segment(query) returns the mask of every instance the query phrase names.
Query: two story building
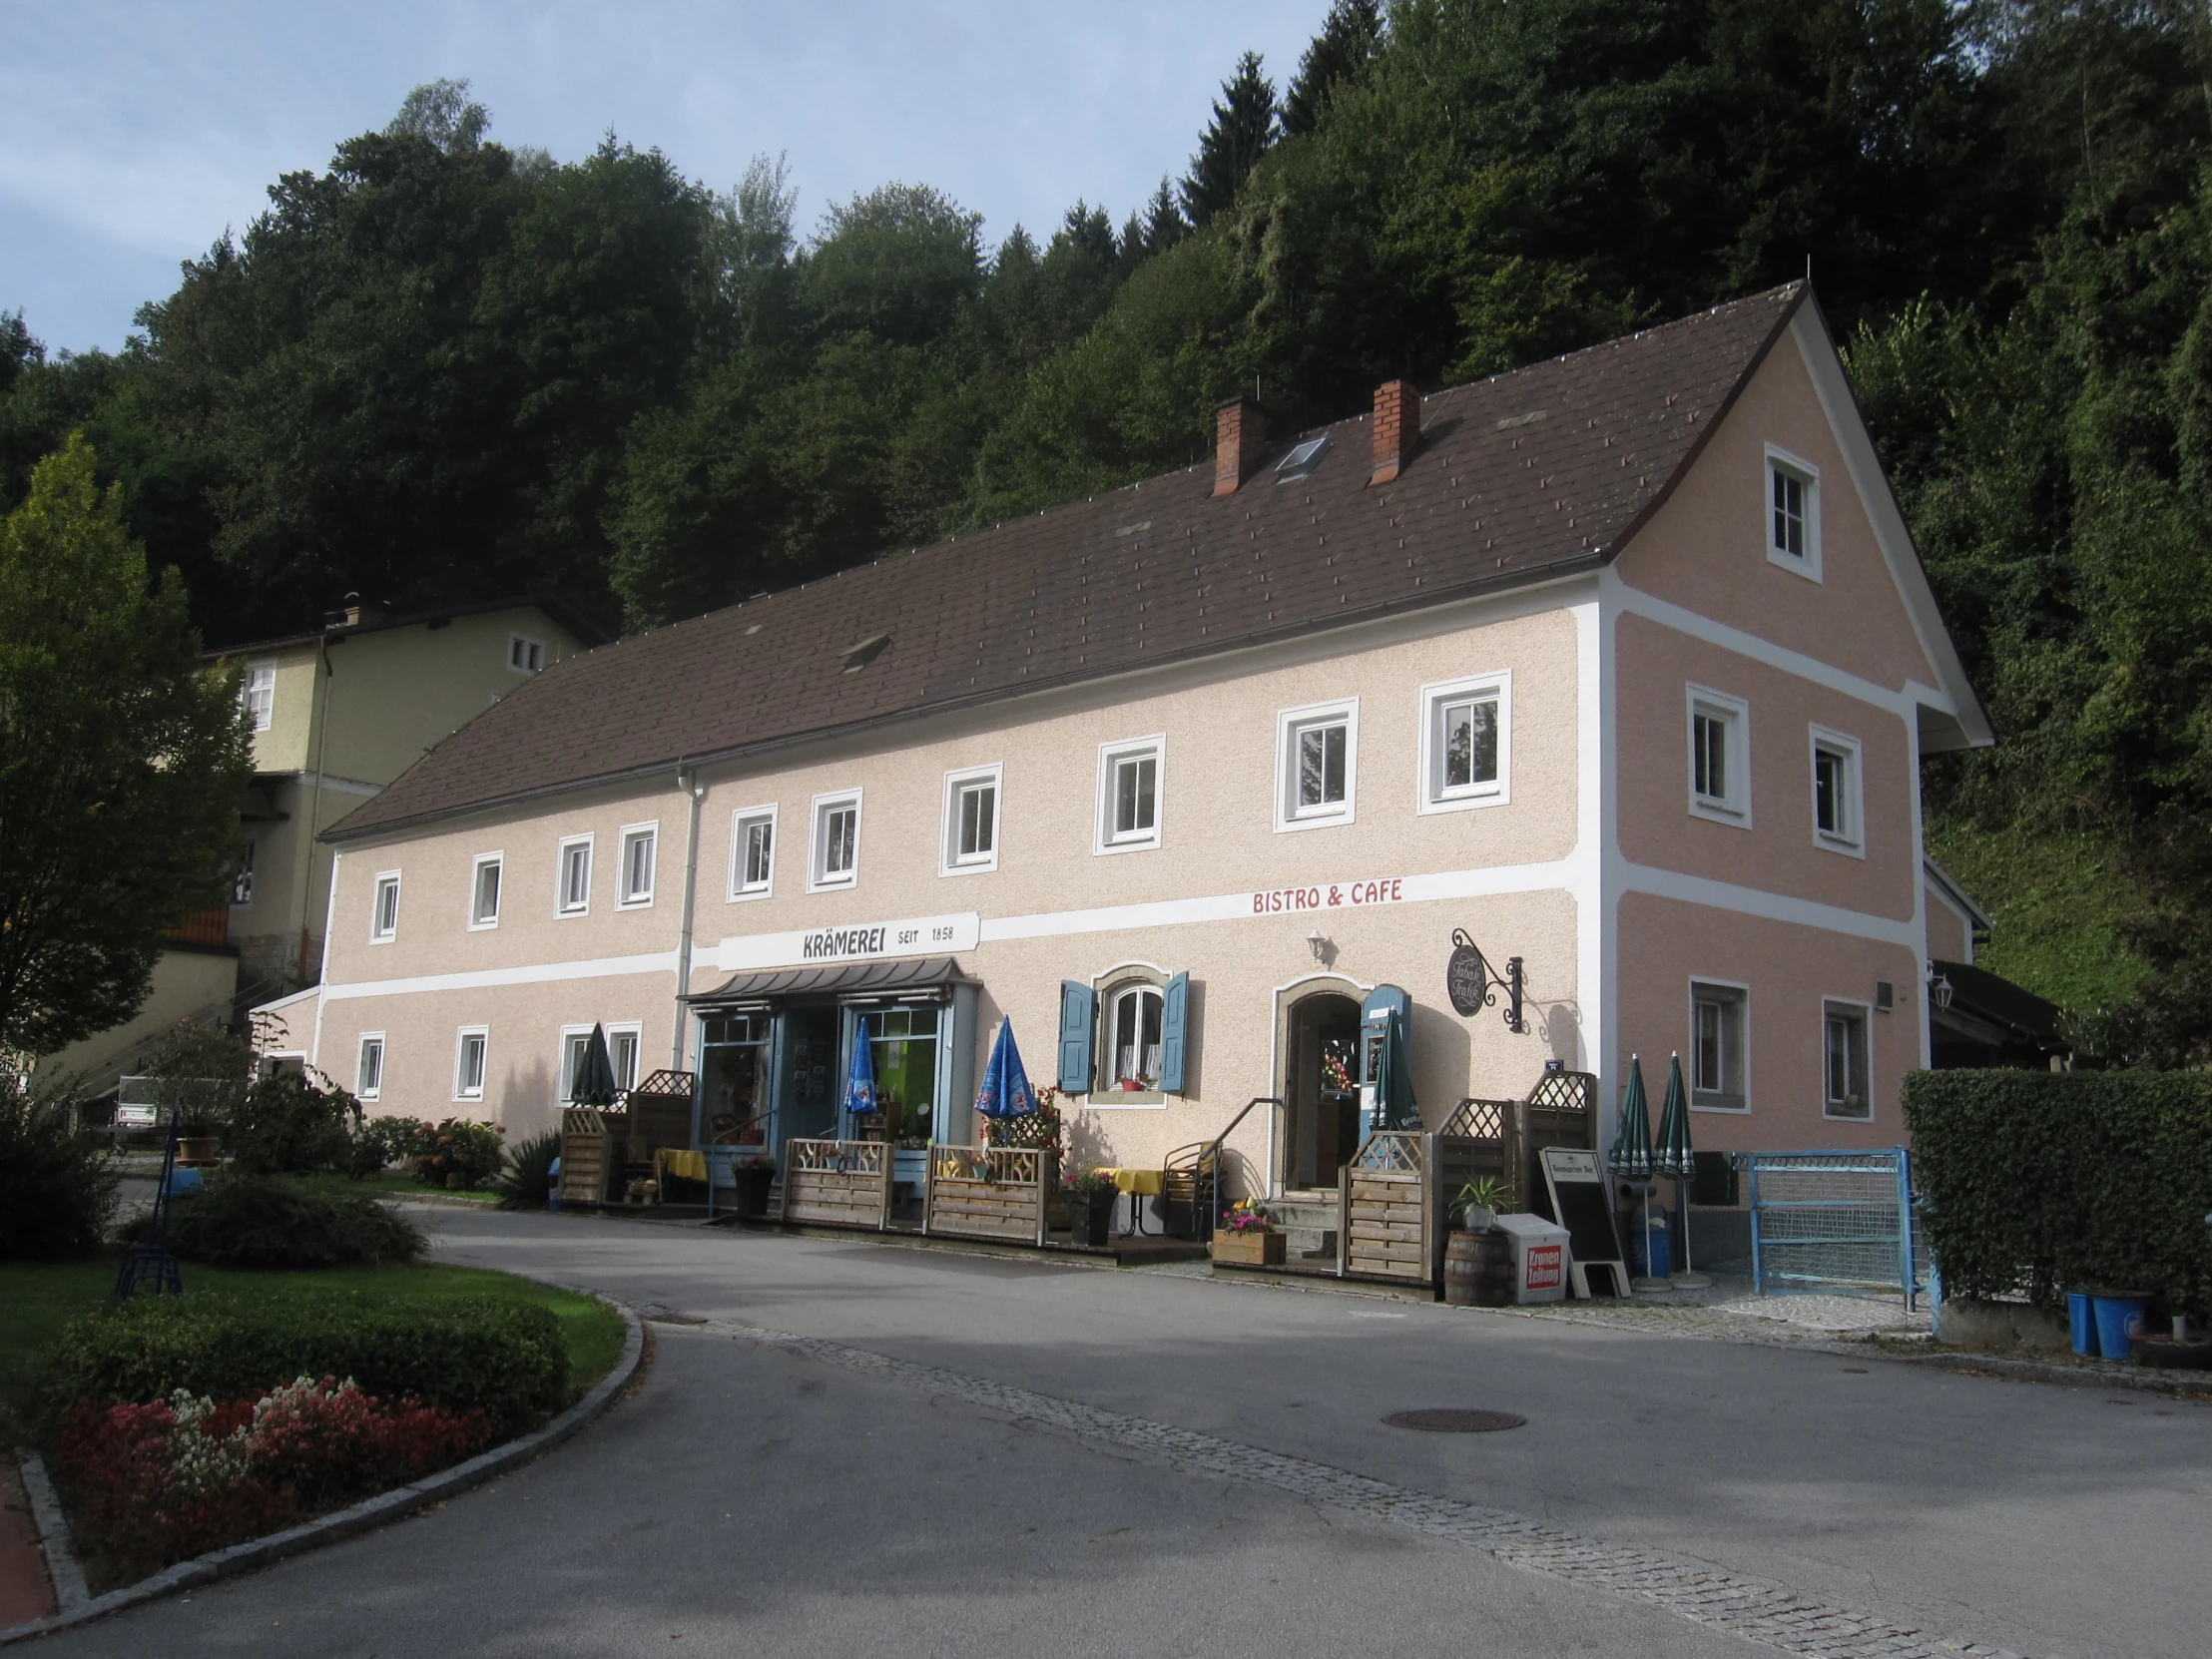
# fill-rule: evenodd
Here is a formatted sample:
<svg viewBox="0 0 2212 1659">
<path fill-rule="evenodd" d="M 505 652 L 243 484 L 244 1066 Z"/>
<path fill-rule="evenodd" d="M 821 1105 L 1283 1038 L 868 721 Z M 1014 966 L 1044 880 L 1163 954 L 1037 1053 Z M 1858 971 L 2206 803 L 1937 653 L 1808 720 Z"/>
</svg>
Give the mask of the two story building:
<svg viewBox="0 0 2212 1659">
<path fill-rule="evenodd" d="M 1222 405 L 1217 459 L 556 662 L 471 722 L 324 833 L 337 854 L 320 988 L 288 1012 L 293 1043 L 381 1110 L 550 1127 L 590 1026 L 606 1024 L 626 1075 L 670 1064 L 701 1075 L 700 1132 L 774 1144 L 827 1129 L 863 1019 L 896 1133 L 969 1141 L 976 1071 L 1009 1018 L 1035 1075 L 1069 1092 L 1079 1159 L 1142 1166 L 1219 1132 L 1253 1096 L 1281 1096 L 1231 1140 L 1248 1186 L 1273 1193 L 1331 1187 L 1359 1132 L 1346 1103 L 1364 1011 L 1403 1010 L 1419 1111 L 1434 1124 L 1463 1096 L 1522 1096 L 1550 1061 L 1597 1075 L 1606 1118 L 1634 1053 L 1655 1089 L 1681 1053 L 1703 1149 L 1897 1144 L 1901 1078 L 1928 1060 L 1931 905 L 1921 837 L 1922 756 L 1990 742 L 1812 293 L 1797 283 L 1531 367 L 1426 396 L 1390 382 L 1364 416 L 1278 439 L 1249 400 Z M 1455 937 L 1519 969 L 1524 1019 L 1455 1012 L 1444 992 Z"/>
</svg>

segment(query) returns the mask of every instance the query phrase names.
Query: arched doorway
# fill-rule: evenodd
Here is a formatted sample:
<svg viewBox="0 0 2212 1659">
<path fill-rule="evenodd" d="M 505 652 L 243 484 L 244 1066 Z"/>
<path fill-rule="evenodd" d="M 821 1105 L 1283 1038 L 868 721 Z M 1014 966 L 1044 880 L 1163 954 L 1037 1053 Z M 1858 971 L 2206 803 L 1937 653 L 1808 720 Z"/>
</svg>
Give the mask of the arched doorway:
<svg viewBox="0 0 2212 1659">
<path fill-rule="evenodd" d="M 1339 1169 L 1358 1150 L 1361 1004 L 1356 997 L 1332 989 L 1308 994 L 1290 1007 L 1285 1042 L 1286 1144 L 1284 1154 L 1284 1185 L 1287 1190 L 1336 1191 Z"/>
</svg>

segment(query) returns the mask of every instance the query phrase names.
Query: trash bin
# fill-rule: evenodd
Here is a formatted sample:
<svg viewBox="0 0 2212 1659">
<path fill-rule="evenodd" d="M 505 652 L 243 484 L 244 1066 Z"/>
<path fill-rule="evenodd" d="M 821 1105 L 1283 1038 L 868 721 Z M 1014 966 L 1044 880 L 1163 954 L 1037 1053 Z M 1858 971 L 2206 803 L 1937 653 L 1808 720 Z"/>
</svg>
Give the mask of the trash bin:
<svg viewBox="0 0 2212 1659">
<path fill-rule="evenodd" d="M 2088 1293 L 2069 1292 L 2067 1298 L 2072 1354 L 2081 1357 L 2097 1357 L 2098 1345 L 2093 1304 L 2094 1300 Z"/>
<path fill-rule="evenodd" d="M 2125 1361 L 2131 1359 L 2135 1342 L 2144 1334 L 2144 1298 L 2101 1296 L 2093 1298 L 2098 1347 L 2103 1358 L 2109 1361 Z"/>
<path fill-rule="evenodd" d="M 1557 1303 L 1565 1299 L 1569 1265 L 1568 1230 L 1533 1214 L 1519 1213 L 1496 1216 L 1493 1226 L 1507 1235 L 1511 1242 L 1512 1300 L 1515 1305 Z"/>
</svg>

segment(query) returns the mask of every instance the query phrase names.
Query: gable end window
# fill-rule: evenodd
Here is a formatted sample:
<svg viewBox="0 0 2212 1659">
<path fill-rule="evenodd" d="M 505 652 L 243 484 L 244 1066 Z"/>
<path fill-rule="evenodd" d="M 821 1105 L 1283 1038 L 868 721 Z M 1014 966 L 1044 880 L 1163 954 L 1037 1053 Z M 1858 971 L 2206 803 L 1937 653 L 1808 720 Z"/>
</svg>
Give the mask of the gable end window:
<svg viewBox="0 0 2212 1659">
<path fill-rule="evenodd" d="M 861 792 L 853 792 L 814 798 L 813 843 L 810 860 L 810 891 L 848 887 L 856 883 L 862 799 Z"/>
<path fill-rule="evenodd" d="M 628 826 L 621 830 L 617 902 L 619 907 L 643 907 L 652 904 L 656 869 L 657 841 L 657 825 Z"/>
<path fill-rule="evenodd" d="M 733 815 L 730 896 L 733 900 L 768 896 L 772 892 L 777 817 L 776 807 L 742 809 Z"/>
<path fill-rule="evenodd" d="M 273 723 L 276 668 L 273 662 L 248 666 L 242 681 L 240 694 L 242 705 L 250 716 L 252 728 L 257 733 L 270 730 Z"/>
<path fill-rule="evenodd" d="M 1689 808 L 1693 815 L 1746 828 L 1750 827 L 1749 732 L 1748 706 L 1741 700 L 1694 686 L 1688 688 Z"/>
<path fill-rule="evenodd" d="M 1816 581 L 1822 579 L 1819 469 L 1769 444 L 1766 451 L 1766 501 L 1767 555 L 1770 561 Z"/>
<path fill-rule="evenodd" d="M 469 919 L 470 929 L 495 928 L 499 919 L 503 857 L 501 853 L 478 855 L 473 863 Z"/>
<path fill-rule="evenodd" d="M 1817 727 L 1811 729 L 1813 816 L 1816 842 L 1830 849 L 1864 857 L 1862 751 L 1859 740 Z"/>
<path fill-rule="evenodd" d="M 1103 853 L 1133 850 L 1161 845 L 1165 748 L 1164 735 L 1102 745 L 1100 750 L 1096 851 Z"/>
<path fill-rule="evenodd" d="M 1503 804 L 1508 799 L 1510 676 L 1501 672 L 1421 688 L 1419 812 L 1432 813 Z"/>
<path fill-rule="evenodd" d="M 1279 714 L 1276 830 L 1289 830 L 1352 823 L 1355 819 L 1358 748 L 1358 702 L 1290 709 Z"/>
<path fill-rule="evenodd" d="M 558 844 L 556 910 L 559 915 L 578 915 L 588 912 L 592 871 L 593 837 L 589 834 L 564 839 Z"/>
<path fill-rule="evenodd" d="M 400 874 L 397 870 L 378 874 L 374 879 L 372 894 L 370 939 L 372 943 L 391 942 L 395 937 L 399 913 Z"/>
<path fill-rule="evenodd" d="M 545 642 L 520 634 L 510 635 L 508 646 L 508 667 L 515 672 L 533 676 L 545 667 Z"/>
<path fill-rule="evenodd" d="M 951 874 L 987 871 L 997 868 L 999 814 L 1002 785 L 1002 766 L 995 765 L 946 775 L 943 838 L 940 873 Z"/>
<path fill-rule="evenodd" d="M 1748 993 L 1743 986 L 1721 982 L 1695 981 L 1691 982 L 1690 1105 L 1700 1110 L 1748 1111 Z"/>
<path fill-rule="evenodd" d="M 1823 1074 L 1824 1116 L 1861 1122 L 1873 1120 L 1868 1008 L 1864 1003 L 1830 1000 L 1823 1005 Z"/>
</svg>

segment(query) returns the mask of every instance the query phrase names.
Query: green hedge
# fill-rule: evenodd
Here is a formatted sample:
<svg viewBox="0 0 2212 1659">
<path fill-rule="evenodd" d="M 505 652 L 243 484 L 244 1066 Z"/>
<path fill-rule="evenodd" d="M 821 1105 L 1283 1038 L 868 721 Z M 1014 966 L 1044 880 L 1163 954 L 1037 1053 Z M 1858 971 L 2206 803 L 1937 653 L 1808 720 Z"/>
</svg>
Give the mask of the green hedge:
<svg viewBox="0 0 2212 1659">
<path fill-rule="evenodd" d="M 1903 1102 L 1927 1229 L 1947 1295 L 1987 1297 L 2026 1293 L 2039 1307 L 2056 1308 L 2066 1291 L 2132 1291 L 2159 1297 L 2171 1308 L 2204 1312 L 2212 1264 L 2212 1074 L 2131 1071 L 2059 1074 L 2004 1070 L 1917 1072 L 1907 1078 Z"/>
<path fill-rule="evenodd" d="M 42 1388 L 43 1406 L 56 1418 L 73 1403 L 149 1402 L 180 1388 L 221 1399 L 249 1398 L 300 1376 L 351 1378 L 367 1392 L 388 1400 L 413 1393 L 426 1404 L 460 1410 L 482 1407 L 501 1437 L 526 1430 L 566 1403 L 569 1380 L 567 1352 L 559 1321 L 548 1308 L 464 1300 L 420 1308 L 377 1306 L 340 1292 L 275 1306 L 243 1295 L 203 1294 L 177 1298 L 147 1297 L 71 1324 L 49 1362 Z"/>
<path fill-rule="evenodd" d="M 359 1264 L 397 1264 L 417 1261 L 428 1249 L 426 1236 L 394 1208 L 363 1192 L 292 1179 L 220 1171 L 209 1178 L 204 1192 L 179 1196 L 171 1206 L 168 1245 L 180 1259 L 222 1266 L 271 1269 L 309 1269 Z M 151 1217 L 141 1216 L 123 1230 L 126 1239 L 137 1241 L 149 1235 Z"/>
</svg>

